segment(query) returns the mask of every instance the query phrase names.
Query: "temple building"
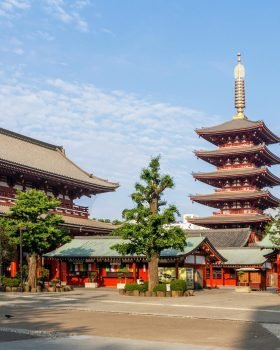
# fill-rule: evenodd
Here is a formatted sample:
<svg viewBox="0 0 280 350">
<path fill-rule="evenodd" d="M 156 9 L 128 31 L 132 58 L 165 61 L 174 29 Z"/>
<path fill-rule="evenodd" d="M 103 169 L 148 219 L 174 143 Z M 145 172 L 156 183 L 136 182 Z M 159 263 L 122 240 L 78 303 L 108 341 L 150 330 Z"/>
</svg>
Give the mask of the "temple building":
<svg viewBox="0 0 280 350">
<path fill-rule="evenodd" d="M 234 70 L 235 82 L 235 103 L 236 113 L 231 120 L 216 126 L 197 129 L 196 134 L 218 147 L 212 150 L 198 150 L 194 152 L 197 157 L 216 167 L 212 172 L 193 172 L 194 179 L 201 181 L 215 188 L 214 192 L 210 194 L 191 195 L 190 200 L 216 209 L 210 217 L 198 217 L 188 220 L 194 224 L 208 228 L 208 230 L 188 231 L 191 236 L 202 235 L 208 237 L 213 244 L 227 260 L 217 271 L 216 285 L 228 285 L 240 282 L 236 273 L 237 269 L 247 269 L 247 275 L 248 282 L 256 283 L 260 286 L 269 286 L 269 273 L 276 274 L 277 266 L 268 262 L 269 249 L 265 251 L 253 246 L 262 240 L 265 226 L 271 219 L 270 215 L 265 213 L 265 209 L 274 209 L 279 206 L 280 200 L 270 193 L 266 188 L 280 185 L 280 179 L 269 170 L 270 165 L 280 164 L 280 158 L 268 149 L 269 145 L 279 143 L 280 138 L 271 131 L 263 121 L 251 121 L 244 115 L 245 103 L 245 70 L 241 62 L 240 54 L 238 54 L 238 62 Z M 278 265 L 278 274 L 280 270 Z"/>
<path fill-rule="evenodd" d="M 67 158 L 63 147 L 54 145 L 31 138 L 5 129 L 0 128 L 0 215 L 6 213 L 15 202 L 16 190 L 26 191 L 33 188 L 43 190 L 47 195 L 56 197 L 60 202 L 60 206 L 56 208 L 56 212 L 62 215 L 64 221 L 63 226 L 70 231 L 71 236 L 98 235 L 109 234 L 115 227 L 111 224 L 96 221 L 89 218 L 89 212 L 87 207 L 75 204 L 75 201 L 83 196 L 91 197 L 103 193 L 115 191 L 119 185 L 97 177 L 88 173 Z M 17 269 L 17 263 L 12 261 L 11 268 L 11 277 L 15 276 Z"/>
</svg>

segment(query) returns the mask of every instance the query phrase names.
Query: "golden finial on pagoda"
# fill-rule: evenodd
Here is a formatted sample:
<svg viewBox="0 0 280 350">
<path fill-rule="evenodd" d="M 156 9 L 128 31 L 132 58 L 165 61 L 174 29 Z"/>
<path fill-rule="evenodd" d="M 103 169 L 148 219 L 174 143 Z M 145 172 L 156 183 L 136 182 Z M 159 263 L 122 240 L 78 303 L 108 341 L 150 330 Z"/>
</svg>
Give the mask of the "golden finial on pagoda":
<svg viewBox="0 0 280 350">
<path fill-rule="evenodd" d="M 235 107 L 237 111 L 238 112 L 234 115 L 233 119 L 246 119 L 248 118 L 244 115 L 245 103 L 245 86 L 244 82 L 245 74 L 245 69 L 243 65 L 241 63 L 241 55 L 239 52 L 237 55 L 237 60 L 238 62 L 234 69 L 235 87 Z"/>
</svg>

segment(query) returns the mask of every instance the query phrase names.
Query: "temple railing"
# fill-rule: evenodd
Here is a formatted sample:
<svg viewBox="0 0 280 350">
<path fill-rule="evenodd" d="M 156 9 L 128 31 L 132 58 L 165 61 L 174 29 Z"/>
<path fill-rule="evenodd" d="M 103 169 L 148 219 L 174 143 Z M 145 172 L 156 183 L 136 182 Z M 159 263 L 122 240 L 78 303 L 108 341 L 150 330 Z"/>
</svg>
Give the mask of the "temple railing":
<svg viewBox="0 0 280 350">
<path fill-rule="evenodd" d="M 219 212 L 213 212 L 214 217 L 215 216 L 232 215 L 250 215 L 263 214 L 263 211 L 258 209 L 247 209 L 243 208 L 245 209 L 226 209 L 221 211 L 223 212 L 217 211 Z"/>
<path fill-rule="evenodd" d="M 73 204 L 73 205 L 68 204 L 68 202 L 66 206 L 64 203 L 60 203 L 62 204 L 58 207 L 57 207 L 55 211 L 63 215 L 66 215 L 79 217 L 88 218 L 89 214 L 88 209 L 88 207 L 81 206 Z"/>
<path fill-rule="evenodd" d="M 62 202 L 59 207 L 57 207 L 54 211 L 63 215 L 66 215 L 78 217 L 88 218 L 89 214 L 88 207 L 86 207 L 70 203 L 64 203 Z M 16 201 L 15 197 L 12 197 L 0 195 L 0 205 L 10 206 L 14 205 Z"/>
</svg>

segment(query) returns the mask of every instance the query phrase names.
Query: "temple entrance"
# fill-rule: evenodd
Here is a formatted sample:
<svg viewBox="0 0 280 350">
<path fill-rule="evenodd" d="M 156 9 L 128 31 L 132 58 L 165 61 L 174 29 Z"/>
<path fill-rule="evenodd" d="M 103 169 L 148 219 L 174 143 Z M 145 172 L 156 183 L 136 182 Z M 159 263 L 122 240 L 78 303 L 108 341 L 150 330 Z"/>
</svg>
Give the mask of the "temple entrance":
<svg viewBox="0 0 280 350">
<path fill-rule="evenodd" d="M 194 275 L 194 288 L 197 289 L 203 289 L 203 269 L 196 269 Z"/>
</svg>

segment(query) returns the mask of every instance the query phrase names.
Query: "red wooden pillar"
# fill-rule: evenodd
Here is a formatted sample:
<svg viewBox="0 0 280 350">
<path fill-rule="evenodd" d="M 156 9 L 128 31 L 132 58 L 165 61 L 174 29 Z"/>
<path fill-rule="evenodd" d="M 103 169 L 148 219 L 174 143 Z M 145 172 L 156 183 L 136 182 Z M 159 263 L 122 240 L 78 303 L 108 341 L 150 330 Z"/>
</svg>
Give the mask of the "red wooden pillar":
<svg viewBox="0 0 280 350">
<path fill-rule="evenodd" d="M 66 282 L 67 282 L 67 278 L 68 270 L 67 262 L 66 261 L 62 261 L 64 262 L 61 262 L 61 281 Z"/>
<path fill-rule="evenodd" d="M 17 272 L 18 268 L 17 263 L 16 261 L 12 261 L 10 265 L 10 274 L 12 278 L 16 277 Z"/>
<path fill-rule="evenodd" d="M 221 271 L 222 283 L 223 287 L 225 285 L 224 281 L 225 283 L 224 278 L 224 269 L 222 266 Z"/>
<path fill-rule="evenodd" d="M 207 283 L 206 270 L 206 262 L 205 265 L 203 267 L 203 287 L 207 287 Z"/>
<path fill-rule="evenodd" d="M 211 262 L 209 266 L 210 270 L 210 287 L 213 288 L 213 266 Z"/>
<path fill-rule="evenodd" d="M 133 262 L 133 267 L 132 265 L 133 271 L 133 280 L 135 283 L 137 279 L 136 266 L 136 262 Z"/>
<path fill-rule="evenodd" d="M 179 279 L 179 265 L 178 261 L 176 261 L 175 268 L 175 273 L 176 279 Z"/>
<path fill-rule="evenodd" d="M 61 277 L 61 272 L 60 274 L 61 270 L 60 272 L 61 268 L 61 263 L 58 259 L 56 262 L 56 272 L 55 277 L 56 279 L 60 279 Z"/>
<path fill-rule="evenodd" d="M 278 291 L 280 294 L 280 252 L 277 256 L 277 265 L 278 281 Z"/>
<path fill-rule="evenodd" d="M 40 255 L 37 260 L 37 277 L 40 277 L 41 276 L 42 266 L 42 258 Z"/>
</svg>

